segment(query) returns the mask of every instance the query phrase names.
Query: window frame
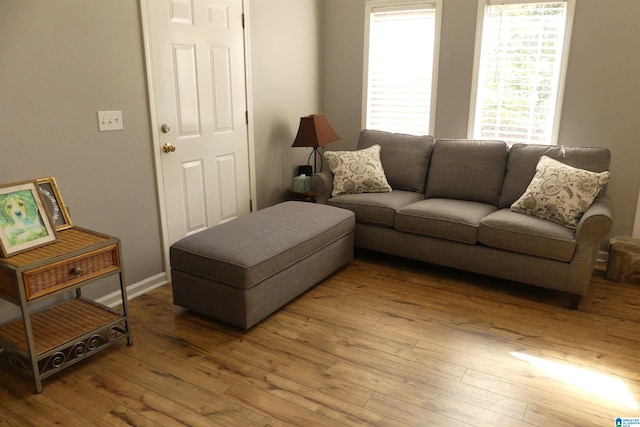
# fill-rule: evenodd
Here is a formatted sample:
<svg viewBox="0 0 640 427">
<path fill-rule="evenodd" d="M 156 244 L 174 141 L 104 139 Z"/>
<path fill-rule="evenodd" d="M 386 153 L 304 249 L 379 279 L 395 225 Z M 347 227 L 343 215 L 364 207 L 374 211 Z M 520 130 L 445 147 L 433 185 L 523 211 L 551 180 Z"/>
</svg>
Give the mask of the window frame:
<svg viewBox="0 0 640 427">
<path fill-rule="evenodd" d="M 371 18 L 374 9 L 409 10 L 413 8 L 421 8 L 430 7 L 435 10 L 434 54 L 432 68 L 431 93 L 428 130 L 427 134 L 434 135 L 436 115 L 438 78 L 441 34 L 442 10 L 442 0 L 365 0 L 363 65 L 362 99 L 361 120 L 361 128 L 365 129 L 367 125 L 367 120 L 369 88 L 369 65 Z"/>
<path fill-rule="evenodd" d="M 478 5 L 473 68 L 467 136 L 470 139 L 481 139 L 481 136 L 475 134 L 475 121 L 480 108 L 477 104 L 480 72 L 480 62 L 482 55 L 482 40 L 483 32 L 488 15 L 488 10 L 491 5 L 519 4 L 546 3 L 552 3 L 563 2 L 567 4 L 567 11 L 565 25 L 565 30 L 562 55 L 558 79 L 558 84 L 555 104 L 554 109 L 553 125 L 547 145 L 557 145 L 565 90 L 565 87 L 575 10 L 575 0 L 478 0 Z M 545 144 L 536 142 L 531 144 Z"/>
</svg>

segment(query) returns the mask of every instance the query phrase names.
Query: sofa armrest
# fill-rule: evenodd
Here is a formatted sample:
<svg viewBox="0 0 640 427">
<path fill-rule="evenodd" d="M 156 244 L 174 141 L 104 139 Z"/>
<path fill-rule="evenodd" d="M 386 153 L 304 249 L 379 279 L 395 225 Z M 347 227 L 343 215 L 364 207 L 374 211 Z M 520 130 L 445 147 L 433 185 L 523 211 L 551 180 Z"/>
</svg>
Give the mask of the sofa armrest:
<svg viewBox="0 0 640 427">
<path fill-rule="evenodd" d="M 575 236 L 578 243 L 576 249 L 574 256 L 570 264 L 565 291 L 576 296 L 584 295 L 588 289 L 599 249 L 599 240 L 611 231 L 613 220 L 613 212 L 611 200 L 607 195 L 596 198 L 596 199 L 583 215 L 577 227 Z M 579 299 L 574 304 L 577 306 Z"/>
<path fill-rule="evenodd" d="M 583 215 L 577 226 L 576 233 L 576 238 L 579 242 L 596 239 L 596 241 L 610 232 L 613 224 L 613 211 L 611 199 L 606 194 L 596 198 L 592 204 Z"/>
<path fill-rule="evenodd" d="M 333 174 L 329 171 L 322 171 L 318 173 L 311 176 L 311 188 L 318 192 L 317 202 L 319 203 L 326 204 L 327 201 L 331 196 L 333 188 Z"/>
</svg>

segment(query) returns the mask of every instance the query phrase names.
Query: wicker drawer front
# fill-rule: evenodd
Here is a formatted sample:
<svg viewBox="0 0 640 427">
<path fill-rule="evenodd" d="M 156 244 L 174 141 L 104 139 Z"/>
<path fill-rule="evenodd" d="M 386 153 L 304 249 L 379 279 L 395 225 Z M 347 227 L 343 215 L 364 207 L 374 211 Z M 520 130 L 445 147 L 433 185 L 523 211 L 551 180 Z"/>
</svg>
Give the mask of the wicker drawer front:
<svg viewBox="0 0 640 427">
<path fill-rule="evenodd" d="M 101 249 L 37 269 L 27 271 L 23 273 L 23 280 L 27 299 L 29 300 L 40 297 L 60 289 L 62 289 L 119 269 L 120 265 L 117 244 Z"/>
</svg>

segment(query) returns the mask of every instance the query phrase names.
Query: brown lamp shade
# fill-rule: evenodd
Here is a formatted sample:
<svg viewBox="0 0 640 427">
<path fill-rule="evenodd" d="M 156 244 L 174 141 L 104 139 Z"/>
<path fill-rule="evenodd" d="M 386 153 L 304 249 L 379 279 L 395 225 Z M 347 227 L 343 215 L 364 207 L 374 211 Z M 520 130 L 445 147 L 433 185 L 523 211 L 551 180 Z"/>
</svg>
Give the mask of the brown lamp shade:
<svg viewBox="0 0 640 427">
<path fill-rule="evenodd" d="M 301 117 L 298 131 L 292 147 L 312 147 L 316 148 L 321 147 L 327 144 L 340 139 L 340 138 L 329 124 L 324 114 L 315 114 L 307 116 Z"/>
</svg>

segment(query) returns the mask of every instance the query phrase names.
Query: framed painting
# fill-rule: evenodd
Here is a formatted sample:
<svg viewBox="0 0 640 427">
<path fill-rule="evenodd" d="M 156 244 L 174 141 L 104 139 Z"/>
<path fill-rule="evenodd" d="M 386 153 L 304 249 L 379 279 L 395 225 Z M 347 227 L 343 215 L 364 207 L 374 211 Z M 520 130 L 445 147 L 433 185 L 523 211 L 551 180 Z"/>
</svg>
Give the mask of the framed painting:
<svg viewBox="0 0 640 427">
<path fill-rule="evenodd" d="M 46 211 L 36 182 L 23 182 L 0 186 L 0 252 L 4 258 L 28 250 L 57 241 L 55 229 Z"/>
<path fill-rule="evenodd" d="M 64 203 L 57 183 L 54 177 L 39 178 L 37 182 L 44 206 L 52 221 L 57 232 L 63 230 L 73 227 L 68 210 Z"/>
</svg>

